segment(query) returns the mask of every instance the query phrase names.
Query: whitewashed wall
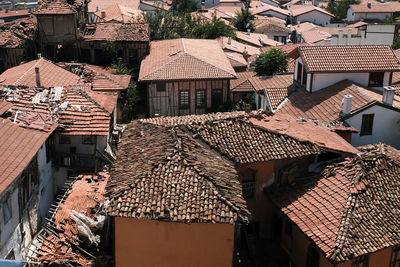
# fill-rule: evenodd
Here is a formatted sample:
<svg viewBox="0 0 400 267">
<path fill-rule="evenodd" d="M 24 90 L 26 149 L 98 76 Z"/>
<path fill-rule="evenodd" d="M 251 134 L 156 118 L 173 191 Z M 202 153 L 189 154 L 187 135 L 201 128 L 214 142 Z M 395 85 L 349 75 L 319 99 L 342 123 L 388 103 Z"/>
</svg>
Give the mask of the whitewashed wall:
<svg viewBox="0 0 400 267">
<path fill-rule="evenodd" d="M 274 11 L 273 10 L 269 10 L 264 12 L 258 14 L 258 15 L 263 16 L 270 16 L 279 18 L 286 21 L 286 20 L 288 16 L 285 15 Z"/>
<path fill-rule="evenodd" d="M 400 125 L 398 122 L 400 119 L 400 112 L 389 109 L 378 105 L 375 105 L 353 116 L 346 120 L 346 122 L 355 128 L 359 130 L 361 129 L 362 117 L 363 114 L 375 114 L 373 124 L 372 135 L 362 136 L 358 133 L 353 133 L 351 142 L 353 146 L 357 146 L 376 143 L 381 142 L 392 146 L 398 149 L 400 148 Z"/>
<path fill-rule="evenodd" d="M 352 22 L 368 19 L 374 19 L 383 20 L 385 17 L 390 16 L 393 14 L 389 12 L 379 13 L 364 13 L 354 12 L 350 7 L 347 12 L 347 18 L 348 22 Z"/>
<path fill-rule="evenodd" d="M 39 183 L 39 191 L 38 189 L 39 197 L 39 213 L 42 223 L 47 214 L 54 197 L 54 187 L 52 178 L 53 174 L 52 162 L 51 160 L 47 161 L 46 148 L 46 144 L 44 144 L 39 151 L 37 159 L 38 159 Z"/>
<path fill-rule="evenodd" d="M 330 23 L 331 16 L 328 15 L 318 11 L 315 10 L 304 14 L 298 15 L 296 18 L 296 24 L 298 21 L 305 22 L 309 22 L 320 25 L 325 26 L 329 25 Z"/>
</svg>

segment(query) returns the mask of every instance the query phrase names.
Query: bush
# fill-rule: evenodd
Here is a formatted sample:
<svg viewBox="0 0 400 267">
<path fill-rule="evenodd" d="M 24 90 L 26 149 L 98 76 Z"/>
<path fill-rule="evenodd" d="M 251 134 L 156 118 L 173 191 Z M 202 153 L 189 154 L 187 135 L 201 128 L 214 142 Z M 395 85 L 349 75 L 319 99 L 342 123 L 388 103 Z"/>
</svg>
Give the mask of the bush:
<svg viewBox="0 0 400 267">
<path fill-rule="evenodd" d="M 261 53 L 257 58 L 255 62 L 255 70 L 258 76 L 270 76 L 275 74 L 284 72 L 287 70 L 288 62 L 286 55 L 283 51 L 279 48 L 274 47 L 264 53 Z"/>
<path fill-rule="evenodd" d="M 233 25 L 240 31 L 247 31 L 249 28 L 252 33 L 254 30 L 254 25 L 255 15 L 250 12 L 249 8 L 245 8 L 240 11 L 242 12 L 236 13 L 236 15 L 232 21 Z"/>
</svg>

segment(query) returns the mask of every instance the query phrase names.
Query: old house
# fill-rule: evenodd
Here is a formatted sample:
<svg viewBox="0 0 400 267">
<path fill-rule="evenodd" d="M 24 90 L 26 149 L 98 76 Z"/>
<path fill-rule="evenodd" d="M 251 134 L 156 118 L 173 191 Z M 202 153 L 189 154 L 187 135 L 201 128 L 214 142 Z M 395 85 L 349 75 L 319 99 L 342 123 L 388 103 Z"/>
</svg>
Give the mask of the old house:
<svg viewBox="0 0 400 267">
<path fill-rule="evenodd" d="M 26 18 L 30 16 L 30 14 L 29 10 L 10 10 L 6 9 L 4 10 L 0 10 L 0 23 L 9 22 L 18 19 L 22 18 Z"/>
<path fill-rule="evenodd" d="M 398 216 L 399 202 L 397 198 L 400 190 L 398 180 L 400 176 L 399 151 L 383 144 L 377 144 L 358 148 L 363 152 L 360 156 L 343 160 L 309 174 L 300 175 L 291 183 L 282 183 L 269 191 L 269 195 L 276 205 L 275 213 L 282 226 L 279 232 L 281 243 L 290 256 L 290 260 L 297 266 L 302 267 L 336 266 L 340 267 L 351 266 L 379 267 L 384 266 L 397 266 L 399 262 L 399 248 L 400 240 L 398 234 L 399 223 Z"/>
<path fill-rule="evenodd" d="M 251 2 L 251 6 L 250 10 L 253 14 L 261 16 L 270 17 L 275 17 L 282 20 L 286 21 L 288 20 L 290 16 L 290 12 L 287 10 L 271 5 L 258 1 L 253 1 L 255 2 Z"/>
<path fill-rule="evenodd" d="M 41 115 L 37 113 L 30 113 L 20 117 L 17 122 L 13 122 L 7 119 L 0 118 L 0 148 L 1 152 L 0 159 L 1 164 L 0 187 L 0 258 L 24 260 L 33 237 L 38 231 L 40 227 L 40 222 L 43 220 L 54 196 L 48 195 L 47 188 L 43 187 L 51 180 L 51 165 L 48 164 L 49 159 L 48 146 L 47 140 L 57 125 L 45 123 L 42 119 Z M 13 106 L 9 103 L 2 101 L 0 103 L 2 114 Z"/>
<path fill-rule="evenodd" d="M 236 39 L 244 44 L 256 47 L 273 46 L 281 45 L 282 43 L 279 42 L 268 38 L 269 37 L 264 34 L 258 33 L 253 33 L 248 30 L 248 32 L 244 32 L 238 31 L 236 33 Z"/>
<path fill-rule="evenodd" d="M 142 62 L 139 75 L 139 82 L 143 82 L 147 84 L 149 111 L 151 117 L 158 116 L 200 114 L 221 109 L 229 100 L 229 86 L 230 80 L 236 78 L 236 74 L 220 46 L 216 40 L 192 39 L 172 39 L 174 40 L 152 41 L 150 47 L 150 53 Z"/>
<path fill-rule="evenodd" d="M 369 1 L 364 1 L 363 3 L 350 5 L 349 9 L 347 11 L 347 21 L 350 22 L 364 21 L 377 22 L 382 22 L 386 18 L 393 18 L 397 17 L 400 11 L 400 3 L 391 1 L 387 2 Z"/>
<path fill-rule="evenodd" d="M 115 48 L 117 56 L 121 58 L 123 62 L 132 65 L 138 64 L 147 54 L 149 49 L 149 29 L 147 24 L 131 23 L 125 24 L 117 22 L 108 22 L 106 23 L 98 23 L 87 28 L 83 36 L 83 40 L 80 42 L 81 56 L 84 61 L 87 62 L 99 65 L 105 64 L 104 45 L 111 42 Z"/>
<path fill-rule="evenodd" d="M 327 26 L 330 24 L 330 20 L 335 16 L 323 8 L 318 7 L 313 5 L 292 5 L 289 9 L 291 16 L 291 18 L 292 24 L 296 24 L 302 22 L 309 22 L 323 26 Z"/>
<path fill-rule="evenodd" d="M 273 208 L 272 204 L 263 191 L 279 179 L 292 179 L 293 174 L 299 172 L 311 163 L 343 156 L 350 156 L 359 152 L 336 133 L 336 126 L 332 125 L 328 127 L 323 126 L 317 122 L 310 120 L 299 120 L 284 116 L 277 117 L 260 113 L 228 112 L 223 113 L 144 119 L 141 123 L 148 123 L 170 127 L 182 126 L 194 137 L 212 149 L 215 153 L 229 159 L 234 165 L 242 185 L 242 192 L 252 216 L 250 226 L 246 228 L 247 233 L 257 237 L 272 239 L 276 230 L 276 225 L 271 221 Z"/>
<path fill-rule="evenodd" d="M 41 52 L 47 58 L 54 60 L 67 60 L 65 59 L 73 60 L 78 58 L 77 50 L 75 46 L 78 39 L 79 15 L 77 8 L 69 3 L 65 0 L 49 0 L 44 2 L 32 13 L 36 16 L 38 24 L 37 34 Z"/>
<path fill-rule="evenodd" d="M 285 25 L 286 21 L 272 17 L 268 17 L 266 18 L 261 16 L 257 16 L 257 17 L 254 24 L 255 28 L 254 32 L 257 33 L 261 33 L 265 35 L 270 39 L 283 44 L 286 44 L 289 39 L 290 41 L 290 36 L 291 30 Z"/>
<path fill-rule="evenodd" d="M 12 67 L 18 65 L 22 62 L 34 59 L 36 55 L 35 42 L 34 40 L 37 26 L 35 18 L 31 17 L 16 20 L 11 22 L 0 24 L 0 72 Z"/>
<path fill-rule="evenodd" d="M 188 134 L 178 128 L 174 129 L 135 121 L 129 124 L 120 144 L 118 158 L 112 168 L 106 189 L 109 202 L 106 213 L 114 219 L 114 234 L 115 267 L 132 266 L 132 256 L 138 266 L 232 266 L 235 245 L 240 226 L 248 223 L 249 213 L 242 195 L 239 180 L 233 164 L 222 157 L 218 157 L 208 148 Z"/>
<path fill-rule="evenodd" d="M 360 46 L 356 45 L 350 46 L 321 46 L 299 47 L 300 56 L 296 59 L 294 78 L 298 83 L 305 87 L 308 92 L 314 92 L 343 80 L 348 79 L 362 86 L 374 88 L 382 91 L 382 87 L 391 85 L 392 76 L 394 72 L 400 71 L 400 63 L 389 46 L 377 45 L 368 45 Z"/>
</svg>

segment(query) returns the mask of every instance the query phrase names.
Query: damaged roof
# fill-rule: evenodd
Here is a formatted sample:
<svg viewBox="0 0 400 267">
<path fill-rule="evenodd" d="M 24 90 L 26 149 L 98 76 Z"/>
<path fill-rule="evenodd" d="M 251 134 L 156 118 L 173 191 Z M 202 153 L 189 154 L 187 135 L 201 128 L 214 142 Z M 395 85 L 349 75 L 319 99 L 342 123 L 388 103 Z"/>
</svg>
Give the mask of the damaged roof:
<svg viewBox="0 0 400 267">
<path fill-rule="evenodd" d="M 353 259 L 362 255 L 375 252 L 384 248 L 400 244 L 400 224 L 398 212 L 400 208 L 400 164 L 397 157 L 393 157 L 382 144 L 368 146 L 368 148 L 359 148 L 364 152 L 360 157 L 347 158 L 341 162 L 325 167 L 320 173 L 307 177 L 296 178 L 295 183 L 290 185 L 279 187 L 269 193 L 274 202 L 300 229 L 306 235 L 322 250 L 327 258 L 334 262 L 341 262 Z M 399 151 L 395 151 L 398 156 Z"/>
<path fill-rule="evenodd" d="M 9 187 L 28 165 L 37 153 L 49 136 L 55 129 L 57 125 L 43 123 L 39 114 L 34 114 L 30 118 L 26 118 L 16 123 L 14 123 L 7 119 L 0 118 L 0 195 Z M 23 123 L 28 120 L 31 122 L 33 127 L 28 126 Z"/>
<path fill-rule="evenodd" d="M 181 38 L 179 39 L 157 41 L 152 41 L 150 45 L 150 54 L 142 61 L 139 76 L 139 81 L 175 80 L 210 79 L 227 79 L 236 78 L 236 74 L 231 65 L 217 41 L 213 40 L 199 39 L 187 39 Z"/>
<path fill-rule="evenodd" d="M 77 264 L 80 266 L 93 266 L 97 257 L 102 255 L 96 250 L 90 250 L 90 254 L 83 251 L 89 250 L 92 245 L 87 239 L 86 243 L 79 234 L 78 224 L 72 215 L 78 213 L 87 217 L 95 221 L 101 227 L 99 222 L 102 218 L 97 216 L 105 199 L 104 194 L 109 175 L 105 173 L 99 173 L 96 175 L 92 174 L 86 175 L 79 175 L 67 190 L 62 200 L 58 205 L 49 222 L 44 225 L 44 230 L 40 234 L 43 240 L 36 248 L 36 257 L 38 262 L 45 264 Z M 91 227 L 92 234 L 97 235 L 102 231 L 95 228 L 97 227 Z M 83 246 L 85 250 L 82 250 Z"/>
<path fill-rule="evenodd" d="M 76 85 L 68 87 L 47 88 L 12 87 L 8 86 L 3 86 L 0 96 L 0 98 L 13 104 L 13 119 L 18 120 L 21 113 L 30 112 L 36 112 L 46 114 L 48 121 L 57 123 L 59 127 L 57 131 L 64 135 L 108 135 L 110 129 L 111 113 L 114 109 L 116 104 L 117 95 L 103 95 L 104 93 L 91 92 L 87 85 Z"/>
<path fill-rule="evenodd" d="M 15 20 L 11 22 L 5 23 L 0 24 L 0 47 L 11 48 L 20 48 L 24 47 L 26 41 L 33 41 L 37 27 L 36 17 L 29 17 Z"/>
<path fill-rule="evenodd" d="M 77 75 L 60 67 L 52 62 L 42 57 L 42 58 L 35 60 L 10 68 L 3 72 L 0 76 L 0 85 L 8 85 L 36 87 L 36 73 L 35 68 L 39 68 L 39 73 L 40 85 L 44 87 L 66 86 L 71 85 L 75 85 L 80 83 L 80 77 Z"/>
<path fill-rule="evenodd" d="M 162 126 L 135 121 L 129 124 L 119 145 L 119 153 L 116 161 L 111 170 L 111 177 L 107 187 L 107 196 L 111 199 L 106 213 L 111 216 L 180 222 L 224 223 L 235 224 L 236 222 L 247 223 L 249 214 L 245 201 L 242 196 L 242 190 L 234 165 L 226 159 L 217 156 L 188 134 L 178 128 L 173 129 Z"/>
<path fill-rule="evenodd" d="M 106 22 L 94 25 L 94 31 L 90 34 L 86 33 L 83 37 L 83 41 L 105 41 L 128 42 L 149 42 L 150 39 L 149 34 L 149 27 L 147 24 L 139 23 L 125 23 L 125 24 L 117 22 Z"/>
<path fill-rule="evenodd" d="M 76 10 L 75 10 L 74 6 L 71 5 L 66 2 L 68 1 L 62 0 L 49 0 L 47 1 L 43 1 L 39 6 L 33 13 L 33 14 L 38 15 L 65 15 L 76 14 Z"/>
</svg>

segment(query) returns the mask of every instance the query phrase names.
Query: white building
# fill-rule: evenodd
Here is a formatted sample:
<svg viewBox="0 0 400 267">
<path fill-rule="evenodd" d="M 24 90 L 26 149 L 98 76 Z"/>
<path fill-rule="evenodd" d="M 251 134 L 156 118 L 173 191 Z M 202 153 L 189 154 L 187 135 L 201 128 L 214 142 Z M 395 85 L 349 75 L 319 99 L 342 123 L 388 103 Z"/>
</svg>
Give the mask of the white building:
<svg viewBox="0 0 400 267">
<path fill-rule="evenodd" d="M 392 45 L 394 40 L 395 32 L 395 24 L 364 24 L 366 25 L 355 28 L 351 28 L 352 24 L 340 30 L 339 29 L 337 34 L 332 34 L 330 43 L 333 45 Z M 356 30 L 356 33 L 353 31 Z"/>
<path fill-rule="evenodd" d="M 291 16 L 292 24 L 294 25 L 300 22 L 311 22 L 311 23 L 323 26 L 327 26 L 330 24 L 330 20 L 334 17 L 334 15 L 322 8 L 317 7 L 312 5 L 294 5 L 289 8 L 289 9 Z"/>
<path fill-rule="evenodd" d="M 262 2 L 257 1 L 256 3 L 251 4 L 251 6 L 250 11 L 255 15 L 263 16 L 268 17 L 274 17 L 287 21 L 290 15 L 289 11 L 272 5 L 266 4 Z"/>
<path fill-rule="evenodd" d="M 390 1 L 382 3 L 377 1 L 372 1 L 370 2 L 366 2 L 359 4 L 354 5 L 350 5 L 350 6 L 347 12 L 347 22 L 364 21 L 383 21 L 386 17 L 393 18 L 393 14 L 400 11 L 400 2 Z"/>
</svg>

